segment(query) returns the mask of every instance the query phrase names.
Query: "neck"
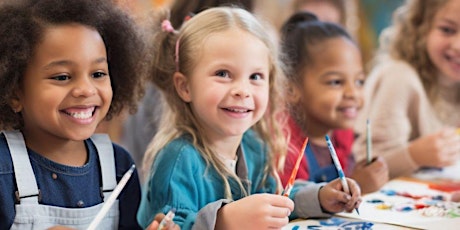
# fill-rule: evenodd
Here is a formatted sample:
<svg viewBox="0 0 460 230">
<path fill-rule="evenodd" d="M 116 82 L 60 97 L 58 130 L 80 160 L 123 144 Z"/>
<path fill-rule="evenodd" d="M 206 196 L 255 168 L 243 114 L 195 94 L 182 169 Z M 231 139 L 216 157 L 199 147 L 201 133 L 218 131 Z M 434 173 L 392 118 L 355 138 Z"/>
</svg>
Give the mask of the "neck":
<svg viewBox="0 0 460 230">
<path fill-rule="evenodd" d="M 325 139 L 325 135 L 329 135 L 333 132 L 332 131 L 329 127 L 325 127 L 322 123 L 316 121 L 312 122 L 307 121 L 305 124 L 304 130 L 305 130 L 310 142 L 320 146 L 327 146 Z"/>
<path fill-rule="evenodd" d="M 25 141 L 27 147 L 31 149 L 40 155 L 50 160 L 60 164 L 71 166 L 82 166 L 86 163 L 88 158 L 87 153 L 86 147 L 83 141 L 74 141 L 65 139 L 55 138 L 49 138 L 43 137 L 43 135 L 38 138 L 34 135 L 32 135 L 27 132 L 23 132 L 24 137 Z"/>
<path fill-rule="evenodd" d="M 237 150 L 239 146 L 241 143 L 242 136 L 236 136 L 234 137 L 230 137 L 217 139 L 217 138 L 210 140 L 210 144 L 211 144 L 210 148 L 215 152 L 225 159 L 229 159 L 233 160 L 236 159 Z"/>
</svg>

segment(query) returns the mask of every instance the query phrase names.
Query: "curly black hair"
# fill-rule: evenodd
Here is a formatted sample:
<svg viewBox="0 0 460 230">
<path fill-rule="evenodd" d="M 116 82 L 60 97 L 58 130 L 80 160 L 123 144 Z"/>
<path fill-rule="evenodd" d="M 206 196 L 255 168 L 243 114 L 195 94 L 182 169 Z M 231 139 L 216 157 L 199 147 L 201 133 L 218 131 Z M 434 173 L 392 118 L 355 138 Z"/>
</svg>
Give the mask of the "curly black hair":
<svg viewBox="0 0 460 230">
<path fill-rule="evenodd" d="M 136 112 L 138 100 L 143 96 L 144 91 L 143 84 L 146 73 L 146 64 L 148 56 L 146 44 L 146 40 L 136 22 L 125 12 L 110 0 L 3 0 L 0 4 L 0 123 L 0 129 L 19 129 L 22 125 L 22 117 L 13 111 L 10 104 L 20 86 L 24 73 L 37 45 L 41 40 L 47 27 L 72 23 L 78 23 L 96 29 L 100 34 L 105 44 L 113 93 L 113 98 L 106 119 L 110 119 L 121 112 L 124 108 L 128 108 L 131 113 Z"/>
</svg>

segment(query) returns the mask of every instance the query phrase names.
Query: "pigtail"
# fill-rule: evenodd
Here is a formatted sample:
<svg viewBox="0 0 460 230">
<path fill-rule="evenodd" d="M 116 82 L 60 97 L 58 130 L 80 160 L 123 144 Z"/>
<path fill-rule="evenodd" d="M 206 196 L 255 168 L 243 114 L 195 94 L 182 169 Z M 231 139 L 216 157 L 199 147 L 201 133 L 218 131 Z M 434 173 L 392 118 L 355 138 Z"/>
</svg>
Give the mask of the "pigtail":
<svg viewBox="0 0 460 230">
<path fill-rule="evenodd" d="M 172 76 L 176 70 L 175 63 L 175 46 L 178 35 L 178 33 L 169 20 L 170 11 L 163 10 L 154 14 L 151 22 L 153 31 L 151 40 L 153 57 L 151 64 L 150 62 L 151 73 L 149 80 L 156 85 L 163 91 L 168 91 L 175 87 L 172 83 Z"/>
</svg>

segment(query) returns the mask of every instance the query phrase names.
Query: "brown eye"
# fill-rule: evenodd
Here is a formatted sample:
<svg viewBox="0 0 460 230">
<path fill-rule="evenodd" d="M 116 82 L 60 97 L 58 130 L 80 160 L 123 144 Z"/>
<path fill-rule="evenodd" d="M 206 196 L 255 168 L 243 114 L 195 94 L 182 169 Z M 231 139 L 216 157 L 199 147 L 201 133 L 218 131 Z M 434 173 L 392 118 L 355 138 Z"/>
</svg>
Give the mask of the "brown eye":
<svg viewBox="0 0 460 230">
<path fill-rule="evenodd" d="M 63 81 L 71 79 L 70 78 L 70 76 L 66 75 L 57 75 L 59 76 L 55 76 L 50 79 L 53 79 L 59 81 Z"/>
<path fill-rule="evenodd" d="M 107 75 L 106 73 L 102 72 L 97 72 L 93 73 L 92 77 L 95 78 L 101 78 Z"/>
</svg>

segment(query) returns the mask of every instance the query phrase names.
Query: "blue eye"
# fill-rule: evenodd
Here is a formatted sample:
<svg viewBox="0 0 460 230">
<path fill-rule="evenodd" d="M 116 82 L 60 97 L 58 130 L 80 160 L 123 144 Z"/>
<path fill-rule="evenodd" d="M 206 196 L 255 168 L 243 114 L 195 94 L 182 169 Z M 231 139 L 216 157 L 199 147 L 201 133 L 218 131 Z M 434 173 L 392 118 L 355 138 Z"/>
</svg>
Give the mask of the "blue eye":
<svg viewBox="0 0 460 230">
<path fill-rule="evenodd" d="M 220 71 L 216 71 L 215 75 L 221 77 L 225 77 L 223 78 L 228 77 L 229 77 L 229 75 L 228 71 L 222 70 L 218 70 Z"/>
<path fill-rule="evenodd" d="M 263 79 L 262 74 L 256 73 L 255 73 L 251 75 L 250 78 L 252 80 L 259 80 Z"/>
</svg>

